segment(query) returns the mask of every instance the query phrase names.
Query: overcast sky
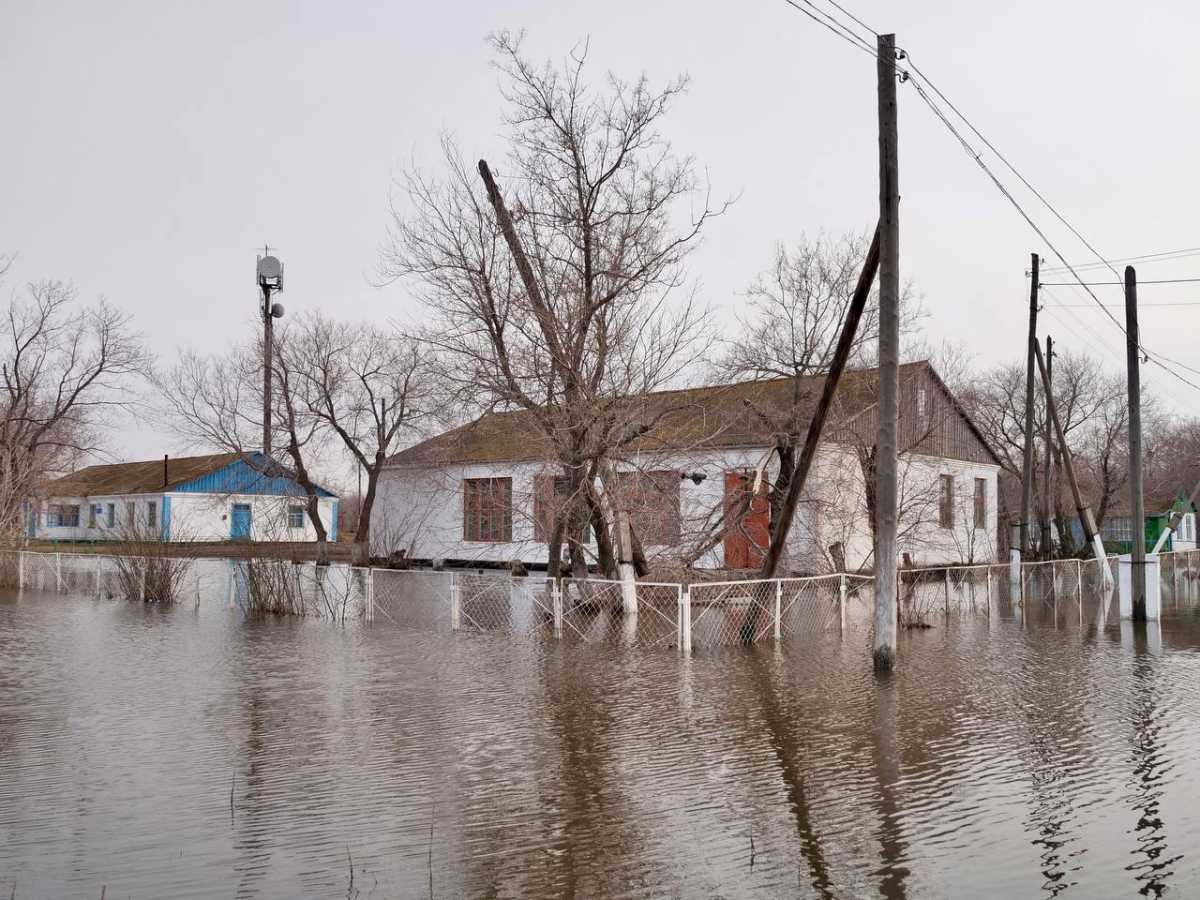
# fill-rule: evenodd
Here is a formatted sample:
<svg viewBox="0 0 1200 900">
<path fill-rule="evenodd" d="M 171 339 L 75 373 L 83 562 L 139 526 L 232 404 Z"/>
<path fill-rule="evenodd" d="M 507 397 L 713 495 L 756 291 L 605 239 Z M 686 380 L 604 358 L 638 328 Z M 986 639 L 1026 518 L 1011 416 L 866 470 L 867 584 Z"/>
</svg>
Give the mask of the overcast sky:
<svg viewBox="0 0 1200 900">
<path fill-rule="evenodd" d="M 6 1 L 0 40 L 0 96 L 2 100 L 0 251 L 19 254 L 5 290 L 48 276 L 73 281 L 85 297 L 103 295 L 129 312 L 164 359 L 184 345 L 214 353 L 255 327 L 254 251 L 268 240 L 286 265 L 285 306 L 385 321 L 419 314 L 403 285 L 375 289 L 369 281 L 388 220 L 387 196 L 394 173 L 412 161 L 436 168 L 439 133 L 453 130 L 469 157 L 502 157 L 501 107 L 484 37 L 490 30 L 526 28 L 529 55 L 559 59 L 579 40 L 590 37 L 592 75 L 646 73 L 658 83 L 686 71 L 692 86 L 663 125 L 668 137 L 706 168 L 716 194 L 740 196 L 729 214 L 713 224 L 691 270 L 721 316 L 732 316 L 744 287 L 770 260 L 773 244 L 823 230 L 867 229 L 877 217 L 875 62 L 779 0 L 735 3 L 541 0 L 479 3 L 67 3 Z M 1122 257 L 1200 246 L 1200 59 L 1194 51 L 1200 8 L 1194 3 L 852 2 L 842 4 L 880 31 L 894 31 L 917 65 L 1105 255 Z M 1020 356 L 1025 325 L 1029 252 L 1050 253 L 907 85 L 899 86 L 902 272 L 926 298 L 931 337 L 967 342 L 982 365 Z M 1199 369 L 1200 283 L 1144 287 L 1143 303 L 1196 302 L 1197 306 L 1148 306 L 1142 315 L 1145 345 Z M 1098 310 L 1070 307 L 1044 320 L 1059 343 L 1121 363 L 1122 337 Z M 169 436 L 133 425 L 111 438 L 114 459 L 190 451 Z M 1145 380 L 1185 411 L 1200 413 L 1200 392 L 1151 369 Z M 1200 276 L 1200 256 L 1139 269 L 1141 278 Z M 1059 225 L 1049 235 L 1073 263 L 1091 258 Z M 1018 199 L 1049 229 L 1053 218 L 1024 192 Z M 1085 303 L 1079 291 L 1056 289 L 1048 301 Z M 1102 298 L 1119 305 L 1120 290 L 1100 287 Z"/>
</svg>

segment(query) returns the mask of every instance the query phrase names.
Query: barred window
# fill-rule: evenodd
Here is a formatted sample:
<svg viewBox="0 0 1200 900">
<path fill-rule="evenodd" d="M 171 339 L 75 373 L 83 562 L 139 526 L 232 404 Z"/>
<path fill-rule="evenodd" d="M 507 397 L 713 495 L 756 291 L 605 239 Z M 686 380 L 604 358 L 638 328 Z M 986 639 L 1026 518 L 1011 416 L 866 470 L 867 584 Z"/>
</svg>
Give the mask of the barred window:
<svg viewBox="0 0 1200 900">
<path fill-rule="evenodd" d="M 681 541 L 680 487 L 680 473 L 674 469 L 644 472 L 618 473 L 616 481 L 616 503 L 629 512 L 631 526 L 644 546 L 677 546 Z"/>
<path fill-rule="evenodd" d="M 106 509 L 105 522 L 107 527 L 111 528 L 115 526 L 115 503 L 106 503 Z"/>
<path fill-rule="evenodd" d="M 305 510 L 304 506 L 293 505 L 288 507 L 288 527 L 293 529 L 298 528 L 304 528 Z"/>
<path fill-rule="evenodd" d="M 157 527 L 158 512 L 157 511 L 157 503 L 153 501 L 147 502 L 147 525 L 149 528 L 153 528 Z"/>
<path fill-rule="evenodd" d="M 939 522 L 942 528 L 952 528 L 954 524 L 954 475 L 940 475 Z"/>
<path fill-rule="evenodd" d="M 464 540 L 484 542 L 510 542 L 512 538 L 512 478 L 495 478 L 463 479 Z"/>
<path fill-rule="evenodd" d="M 570 495 L 569 479 L 564 476 L 543 475 L 535 477 L 534 484 L 534 541 L 548 544 L 553 534 L 556 513 L 562 508 Z M 582 539 L 583 543 L 590 544 L 592 539 L 592 531 L 590 521 L 584 525 Z"/>
<path fill-rule="evenodd" d="M 987 524 L 987 503 L 986 499 L 987 487 L 987 479 L 977 477 L 974 481 L 975 488 L 974 499 L 974 524 L 976 528 L 984 528 Z"/>
</svg>

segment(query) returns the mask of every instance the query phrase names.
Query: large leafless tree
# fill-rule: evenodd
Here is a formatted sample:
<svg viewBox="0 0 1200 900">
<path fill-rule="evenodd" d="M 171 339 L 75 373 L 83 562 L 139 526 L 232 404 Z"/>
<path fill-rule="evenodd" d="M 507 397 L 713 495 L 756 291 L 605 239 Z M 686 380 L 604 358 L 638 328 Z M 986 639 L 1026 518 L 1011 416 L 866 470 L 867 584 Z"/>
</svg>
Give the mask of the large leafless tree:
<svg viewBox="0 0 1200 900">
<path fill-rule="evenodd" d="M 386 460 L 404 443 L 418 436 L 426 423 L 438 417 L 441 380 L 427 346 L 408 337 L 372 324 L 340 322 L 316 313 L 300 318 L 285 348 L 293 374 L 304 383 L 300 392 L 308 417 L 335 437 L 366 477 L 366 488 L 358 507 L 355 534 L 356 562 L 365 563 L 369 555 L 371 518 L 380 475 Z"/>
<path fill-rule="evenodd" d="M 147 371 L 150 358 L 141 336 L 133 329 L 130 318 L 102 300 L 90 305 L 82 304 L 73 286 L 55 280 L 30 284 L 24 293 L 11 295 L 4 312 L 0 367 L 3 389 L 0 399 L 0 530 L 11 539 L 19 530 L 22 504 L 36 495 L 38 482 L 75 464 L 83 454 L 96 451 L 99 433 L 110 424 L 115 410 L 128 408 L 134 400 L 139 377 Z M 8 269 L 7 263 L 0 260 L 0 277 Z"/>
<path fill-rule="evenodd" d="M 453 140 L 444 138 L 442 172 L 434 178 L 413 170 L 401 178 L 394 196 L 394 220 L 382 260 L 383 276 L 408 280 L 424 302 L 430 322 L 422 338 L 452 362 L 448 369 L 460 389 L 484 409 L 525 409 L 533 416 L 567 485 L 565 501 L 555 510 L 548 564 L 556 572 L 565 535 L 576 573 L 585 567 L 582 534 L 590 521 L 614 525 L 595 493 L 622 449 L 652 425 L 628 398 L 671 384 L 693 358 L 703 319 L 687 285 L 685 264 L 707 222 L 725 207 L 709 204 L 693 159 L 677 154 L 660 131 L 662 120 L 687 83 L 683 77 L 655 89 L 644 76 L 629 81 L 609 73 L 598 89 L 587 84 L 585 48 L 576 48 L 562 66 L 537 65 L 522 51 L 521 36 L 503 33 L 490 38 L 501 80 L 507 127 L 504 155 L 496 160 L 498 197 L 489 198 L 484 180 Z M 501 229 L 497 208 L 511 210 L 513 236 L 530 263 L 522 274 Z"/>
</svg>

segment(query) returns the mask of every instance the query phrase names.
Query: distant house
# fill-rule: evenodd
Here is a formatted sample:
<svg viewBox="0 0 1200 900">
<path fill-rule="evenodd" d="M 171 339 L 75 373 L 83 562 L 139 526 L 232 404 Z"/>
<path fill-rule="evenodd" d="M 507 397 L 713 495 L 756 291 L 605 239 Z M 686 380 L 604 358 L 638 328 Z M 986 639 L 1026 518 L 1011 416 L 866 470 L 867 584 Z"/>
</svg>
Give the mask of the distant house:
<svg viewBox="0 0 1200 900">
<path fill-rule="evenodd" d="M 781 378 L 643 395 L 626 400 L 627 418 L 639 435 L 613 462 L 614 476 L 596 487 L 610 507 L 624 508 L 649 557 L 710 568 L 751 569 L 759 565 L 770 534 L 770 509 L 763 490 L 740 522 L 726 528 L 723 513 L 751 491 L 757 470 L 771 480 L 778 467 L 773 437 L 761 414 L 788 417 L 800 396 L 804 428 L 824 380 Z M 497 412 L 395 454 L 383 469 L 370 523 L 374 553 L 404 550 L 412 558 L 457 561 L 546 563 L 553 512 L 567 486 L 544 435 L 529 411 Z M 916 564 L 996 559 L 998 459 L 928 362 L 902 365 L 900 381 L 901 505 L 901 548 Z M 870 368 L 844 374 L 833 413 L 789 537 L 787 566 L 795 572 L 870 566 L 872 543 L 862 465 L 877 432 L 878 373 Z"/>
<path fill-rule="evenodd" d="M 1147 551 L 1152 550 L 1163 532 L 1167 529 L 1171 515 L 1178 510 L 1183 515 L 1174 534 L 1168 538 L 1161 551 L 1166 552 L 1197 549 L 1197 518 L 1195 508 L 1188 504 L 1186 491 L 1181 489 L 1174 497 L 1148 495 L 1145 502 L 1146 513 L 1144 523 L 1144 530 Z M 1133 535 L 1132 518 L 1129 511 L 1129 502 L 1126 489 L 1116 503 L 1111 504 L 1100 527 L 1101 535 L 1107 552 L 1121 554 L 1132 552 Z M 1081 535 L 1081 529 L 1075 521 L 1072 530 L 1076 536 Z"/>
<path fill-rule="evenodd" d="M 305 491 L 285 469 L 258 453 L 213 455 L 91 466 L 42 485 L 38 496 L 26 503 L 26 529 L 31 539 L 107 541 L 141 539 L 184 541 L 250 540 L 299 542 L 316 541 L 316 532 L 307 516 Z M 331 541 L 336 539 L 338 499 L 333 493 L 320 488 L 319 514 Z"/>
</svg>

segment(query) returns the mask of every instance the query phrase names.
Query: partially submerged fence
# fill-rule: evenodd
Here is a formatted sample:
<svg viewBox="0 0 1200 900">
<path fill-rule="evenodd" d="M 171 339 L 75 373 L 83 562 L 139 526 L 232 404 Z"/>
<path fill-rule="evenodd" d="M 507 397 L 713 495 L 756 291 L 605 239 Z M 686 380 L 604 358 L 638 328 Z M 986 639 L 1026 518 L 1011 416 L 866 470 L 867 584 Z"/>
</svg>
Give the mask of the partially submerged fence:
<svg viewBox="0 0 1200 900">
<path fill-rule="evenodd" d="M 554 580 L 539 576 L 515 577 L 506 572 L 372 569 L 306 562 L 0 551 L 0 582 L 25 590 L 79 594 L 96 598 L 221 605 L 248 614 L 288 613 L 344 621 L 353 619 L 432 631 L 482 633 L 650 648 L 708 648 L 771 641 L 793 641 L 834 631 L 870 628 L 874 603 L 874 580 L 869 576 L 846 574 L 764 580 L 700 581 L 689 584 L 641 581 L 630 584 L 598 578 Z M 1116 617 L 1103 569 L 1116 576 L 1115 557 L 1099 565 L 1093 560 L 976 565 L 900 570 L 898 581 L 898 614 L 902 627 L 934 626 L 940 617 L 969 614 L 1021 618 L 1053 616 L 1054 623 L 1103 626 Z M 1200 606 L 1200 549 L 1163 554 L 1158 557 L 1164 611 Z"/>
</svg>

